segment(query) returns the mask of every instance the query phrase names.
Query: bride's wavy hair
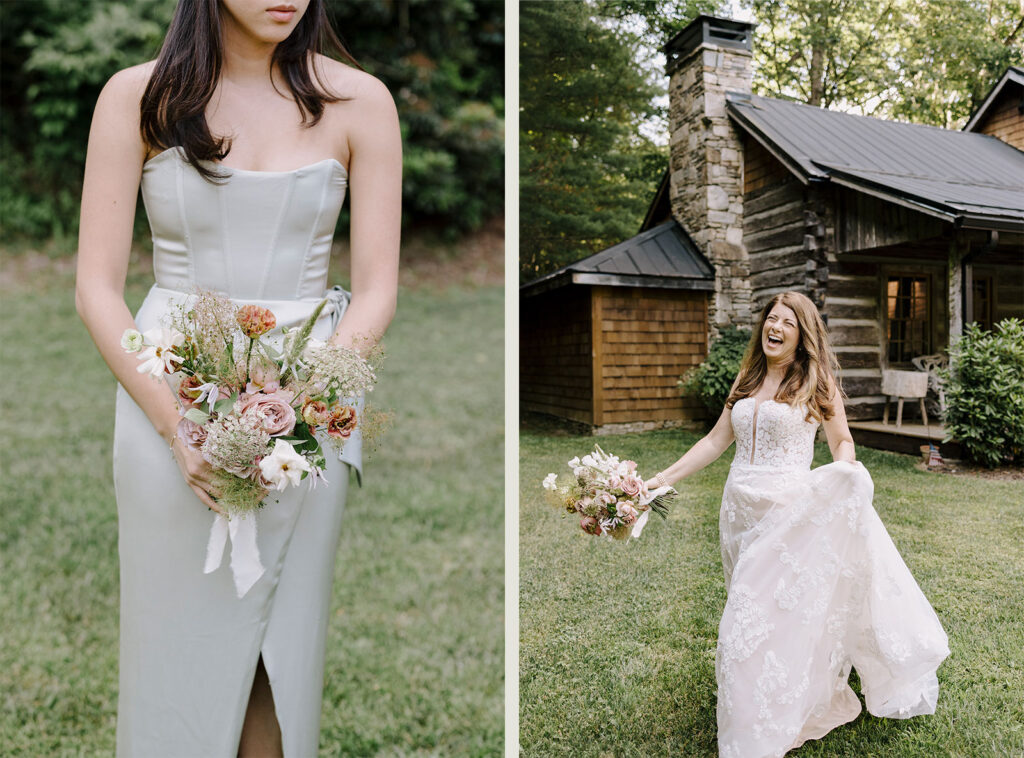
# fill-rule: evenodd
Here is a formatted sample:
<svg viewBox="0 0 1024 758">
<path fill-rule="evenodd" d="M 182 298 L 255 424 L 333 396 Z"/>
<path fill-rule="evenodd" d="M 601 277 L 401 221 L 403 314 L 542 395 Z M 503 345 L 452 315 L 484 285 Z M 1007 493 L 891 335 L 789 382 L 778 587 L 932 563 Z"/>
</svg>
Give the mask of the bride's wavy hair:
<svg viewBox="0 0 1024 758">
<path fill-rule="evenodd" d="M 212 135 L 204 113 L 219 81 L 223 63 L 221 19 L 218 0 L 179 0 L 154 69 L 141 100 L 141 130 L 144 141 L 152 149 L 162 150 L 181 146 L 189 162 L 208 180 L 224 178 L 222 174 L 199 161 L 220 161 L 230 152 L 230 137 Z M 340 40 L 328 20 L 325 0 L 311 0 L 306 11 L 288 37 L 276 46 L 270 65 L 277 65 L 299 109 L 304 127 L 313 127 L 321 119 L 326 104 L 346 99 L 329 90 L 316 66 L 311 65 L 314 52 L 330 55 L 362 68 Z"/>
<path fill-rule="evenodd" d="M 798 327 L 798 343 L 794 358 L 773 399 L 777 402 L 782 402 L 797 406 L 804 403 L 808 410 L 807 418 L 820 422 L 831 418 L 835 411 L 831 397 L 833 388 L 837 389 L 840 398 L 845 397 L 838 376 L 839 365 L 829 340 L 827 330 L 813 302 L 801 293 L 790 291 L 776 295 L 768 302 L 761 313 L 742 360 L 738 374 L 725 404 L 730 409 L 736 401 L 753 395 L 767 375 L 767 359 L 763 349 L 762 336 L 764 327 L 773 306 L 781 304 L 791 309 L 796 316 Z"/>
</svg>

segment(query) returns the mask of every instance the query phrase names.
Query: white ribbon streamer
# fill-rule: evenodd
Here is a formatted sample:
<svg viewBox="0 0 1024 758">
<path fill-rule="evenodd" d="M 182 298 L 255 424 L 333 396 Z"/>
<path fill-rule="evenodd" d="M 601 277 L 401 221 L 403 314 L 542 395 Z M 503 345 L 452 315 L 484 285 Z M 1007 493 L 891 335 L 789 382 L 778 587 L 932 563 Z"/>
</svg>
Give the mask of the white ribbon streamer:
<svg viewBox="0 0 1024 758">
<path fill-rule="evenodd" d="M 216 514 L 211 528 L 204 568 L 204 573 L 208 574 L 216 570 L 222 565 L 224 552 L 229 538 L 231 543 L 231 559 L 230 564 L 238 598 L 244 597 L 266 570 L 261 562 L 256 539 L 257 535 L 255 514 L 237 515 L 230 519 L 221 514 Z"/>
</svg>

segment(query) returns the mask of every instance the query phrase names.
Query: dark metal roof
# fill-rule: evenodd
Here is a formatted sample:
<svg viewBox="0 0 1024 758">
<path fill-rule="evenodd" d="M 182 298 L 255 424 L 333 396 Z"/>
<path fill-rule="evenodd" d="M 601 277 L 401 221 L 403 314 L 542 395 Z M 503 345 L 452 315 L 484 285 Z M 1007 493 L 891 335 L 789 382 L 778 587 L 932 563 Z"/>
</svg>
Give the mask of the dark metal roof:
<svg viewBox="0 0 1024 758">
<path fill-rule="evenodd" d="M 611 247 L 522 285 L 520 289 L 521 295 L 531 295 L 573 283 L 579 284 L 712 290 L 714 285 L 714 270 L 679 224 L 675 220 L 666 222 Z"/>
<path fill-rule="evenodd" d="M 1004 89 L 1015 86 L 1024 88 L 1024 69 L 1011 65 L 986 96 L 982 103 L 971 117 L 963 130 L 969 132 L 974 130 Z"/>
<path fill-rule="evenodd" d="M 732 119 L 805 182 L 832 181 L 970 228 L 1024 230 L 1024 153 L 996 138 L 986 135 L 846 114 L 793 102 L 732 93 L 727 96 L 727 109 Z"/>
</svg>

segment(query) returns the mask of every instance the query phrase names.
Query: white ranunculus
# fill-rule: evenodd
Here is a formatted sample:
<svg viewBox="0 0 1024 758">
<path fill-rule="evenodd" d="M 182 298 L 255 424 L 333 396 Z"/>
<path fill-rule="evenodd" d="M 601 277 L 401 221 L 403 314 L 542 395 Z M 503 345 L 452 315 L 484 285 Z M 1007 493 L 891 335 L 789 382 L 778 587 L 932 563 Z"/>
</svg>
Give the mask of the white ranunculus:
<svg viewBox="0 0 1024 758">
<path fill-rule="evenodd" d="M 300 482 L 303 472 L 310 472 L 312 467 L 305 457 L 295 452 L 294 447 L 286 441 L 277 439 L 272 453 L 261 460 L 259 466 L 264 477 L 273 484 L 278 491 L 284 490 L 288 485 L 296 486 Z"/>
<path fill-rule="evenodd" d="M 557 489 L 556 480 L 558 476 L 554 473 L 550 473 L 543 479 L 543 487 L 548 490 L 552 490 L 553 491 Z"/>
<path fill-rule="evenodd" d="M 150 346 L 138 355 L 138 359 L 142 362 L 137 369 L 139 373 L 148 373 L 155 378 L 159 378 L 165 373 L 172 373 L 175 369 L 174 362 L 180 363 L 184 360 L 173 352 L 174 348 L 183 344 L 185 338 L 183 334 L 173 329 L 162 327 L 148 330 L 143 336 Z"/>
<path fill-rule="evenodd" d="M 129 353 L 135 353 L 140 351 L 144 346 L 144 339 L 142 334 L 138 331 L 134 329 L 126 329 L 121 338 L 121 345 L 124 350 Z"/>
</svg>

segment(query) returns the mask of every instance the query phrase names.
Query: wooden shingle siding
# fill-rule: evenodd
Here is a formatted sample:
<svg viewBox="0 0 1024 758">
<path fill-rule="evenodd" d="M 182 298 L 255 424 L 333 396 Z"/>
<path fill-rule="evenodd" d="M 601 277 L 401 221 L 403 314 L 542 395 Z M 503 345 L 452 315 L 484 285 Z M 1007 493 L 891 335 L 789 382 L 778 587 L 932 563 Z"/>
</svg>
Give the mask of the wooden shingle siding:
<svg viewBox="0 0 1024 758">
<path fill-rule="evenodd" d="M 593 375 L 591 357 L 590 299 L 589 287 L 570 287 L 543 294 L 531 299 L 530 307 L 520 309 L 520 406 L 523 411 L 547 414 L 592 424 L 592 393 Z"/>
<path fill-rule="evenodd" d="M 594 287 L 592 311 L 595 318 L 595 425 L 643 422 L 688 422 L 701 418 L 704 411 L 694 399 L 681 397 L 677 382 L 682 373 L 703 361 L 706 354 L 707 295 L 702 292 L 640 288 Z"/>
<path fill-rule="evenodd" d="M 991 135 L 1013 146 L 1020 150 L 1024 151 L 1024 115 L 1020 110 L 1022 102 L 1019 89 L 1014 97 L 1011 93 L 1007 93 L 1003 102 L 999 103 L 976 131 Z"/>
<path fill-rule="evenodd" d="M 779 183 L 789 174 L 788 170 L 767 150 L 754 139 L 748 137 L 744 142 L 744 193 L 747 194 L 767 186 Z"/>
</svg>

